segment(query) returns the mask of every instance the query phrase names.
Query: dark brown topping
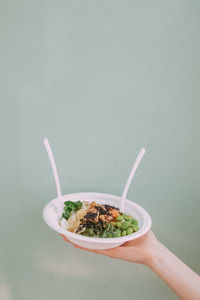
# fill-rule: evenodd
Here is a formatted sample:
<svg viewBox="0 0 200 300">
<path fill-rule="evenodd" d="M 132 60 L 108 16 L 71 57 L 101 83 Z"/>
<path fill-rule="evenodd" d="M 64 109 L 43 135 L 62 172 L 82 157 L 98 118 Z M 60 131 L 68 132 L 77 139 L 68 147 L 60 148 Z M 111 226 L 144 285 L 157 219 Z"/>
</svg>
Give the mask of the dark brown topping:
<svg viewBox="0 0 200 300">
<path fill-rule="evenodd" d="M 105 204 L 104 206 L 107 210 L 114 209 L 118 210 L 120 209 L 113 206 Z"/>
<path fill-rule="evenodd" d="M 89 212 L 85 215 L 85 219 L 89 219 L 94 220 L 96 218 L 97 214 L 96 212 Z"/>
<path fill-rule="evenodd" d="M 113 206 L 105 204 L 103 205 L 97 204 L 94 202 L 93 201 L 90 205 L 90 208 L 86 215 L 82 219 L 78 229 L 76 230 L 78 231 L 82 230 L 84 228 L 88 229 L 95 226 L 99 226 L 101 227 L 103 226 L 98 224 L 105 224 L 115 219 L 115 218 L 119 213 L 119 209 Z"/>
<path fill-rule="evenodd" d="M 99 214 L 102 215 L 107 215 L 107 216 L 111 215 L 110 211 L 111 213 L 111 210 L 115 209 L 113 210 L 119 210 L 119 209 L 115 207 L 110 205 L 105 204 L 103 205 L 98 205 L 94 207 L 98 212 L 99 210 Z"/>
<path fill-rule="evenodd" d="M 107 210 L 106 210 L 101 206 L 96 206 L 94 207 L 98 210 L 100 215 L 103 215 L 108 213 Z"/>
</svg>

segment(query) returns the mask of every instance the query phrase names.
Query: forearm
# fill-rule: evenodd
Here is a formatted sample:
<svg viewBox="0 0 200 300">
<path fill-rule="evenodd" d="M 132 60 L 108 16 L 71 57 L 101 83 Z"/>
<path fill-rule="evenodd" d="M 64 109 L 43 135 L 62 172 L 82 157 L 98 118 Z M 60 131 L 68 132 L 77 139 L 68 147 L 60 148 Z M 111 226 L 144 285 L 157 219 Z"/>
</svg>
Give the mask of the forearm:
<svg viewBox="0 0 200 300">
<path fill-rule="evenodd" d="M 198 275 L 187 266 L 172 253 L 163 245 L 160 243 L 158 243 L 150 261 L 148 262 L 148 266 L 160 277 L 164 280 L 173 291 L 183 300 L 200 300 L 200 276 Z"/>
</svg>

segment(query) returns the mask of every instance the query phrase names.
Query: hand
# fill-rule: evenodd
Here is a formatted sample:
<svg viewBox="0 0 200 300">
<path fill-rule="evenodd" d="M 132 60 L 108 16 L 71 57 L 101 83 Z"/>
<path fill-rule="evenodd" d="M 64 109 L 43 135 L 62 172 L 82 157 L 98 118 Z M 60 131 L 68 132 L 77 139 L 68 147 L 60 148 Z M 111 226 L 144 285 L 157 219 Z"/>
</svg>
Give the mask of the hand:
<svg viewBox="0 0 200 300">
<path fill-rule="evenodd" d="M 133 262 L 145 264 L 147 265 L 150 264 L 156 249 L 159 243 L 155 236 L 150 230 L 148 233 L 141 237 L 137 239 L 130 241 L 129 241 L 118 247 L 112 249 L 102 250 L 94 250 L 81 247 L 75 244 L 74 244 L 70 241 L 63 235 L 60 236 L 62 236 L 64 241 L 68 242 L 74 245 L 74 247 L 98 254 L 106 255 L 107 256 L 118 259 Z"/>
<path fill-rule="evenodd" d="M 83 248 L 78 246 L 74 244 L 70 241 L 63 235 L 61 235 L 65 241 L 72 243 L 74 247 L 89 251 L 94 253 L 99 254 L 105 255 L 114 258 L 144 264 L 148 266 L 169 285 L 170 288 L 177 294 L 180 299 L 185 300 L 195 300 L 200 299 L 200 276 L 192 270 L 181 261 L 163 245 L 158 241 L 153 232 L 149 231 L 149 232 L 140 238 L 127 242 L 120 246 L 112 249 L 104 250 L 95 250 Z"/>
</svg>

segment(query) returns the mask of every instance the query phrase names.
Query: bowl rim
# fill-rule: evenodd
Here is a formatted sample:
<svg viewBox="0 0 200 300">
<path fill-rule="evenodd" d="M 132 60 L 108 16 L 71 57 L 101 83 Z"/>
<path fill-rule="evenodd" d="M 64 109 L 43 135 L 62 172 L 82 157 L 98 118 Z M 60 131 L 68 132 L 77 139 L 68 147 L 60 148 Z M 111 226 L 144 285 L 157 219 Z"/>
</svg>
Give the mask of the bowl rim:
<svg viewBox="0 0 200 300">
<path fill-rule="evenodd" d="M 50 205 L 55 205 L 56 201 L 58 201 L 58 198 L 54 198 L 47 203 L 43 209 L 43 218 L 49 227 L 50 227 L 56 231 L 63 234 L 67 237 L 71 238 L 74 240 L 78 240 L 86 242 L 95 243 L 104 243 L 108 244 L 124 242 L 132 240 L 140 237 L 147 233 L 150 229 L 152 224 L 152 221 L 150 216 L 148 212 L 141 206 L 135 202 L 131 200 L 127 199 L 124 201 L 127 201 L 131 206 L 136 208 L 143 215 L 144 219 L 144 224 L 140 227 L 138 231 L 131 234 L 123 237 L 107 238 L 98 238 L 88 237 L 68 231 L 63 228 L 58 224 L 57 223 L 54 227 L 47 217 L 46 212 Z M 120 201 L 121 197 L 116 195 L 107 193 L 87 192 L 80 192 L 76 193 L 73 193 L 62 195 L 63 203 L 66 201 L 65 198 L 70 197 L 79 197 L 83 196 L 98 197 L 100 196 L 108 200 L 110 199 Z M 73 199 L 70 200 L 73 201 Z"/>
</svg>

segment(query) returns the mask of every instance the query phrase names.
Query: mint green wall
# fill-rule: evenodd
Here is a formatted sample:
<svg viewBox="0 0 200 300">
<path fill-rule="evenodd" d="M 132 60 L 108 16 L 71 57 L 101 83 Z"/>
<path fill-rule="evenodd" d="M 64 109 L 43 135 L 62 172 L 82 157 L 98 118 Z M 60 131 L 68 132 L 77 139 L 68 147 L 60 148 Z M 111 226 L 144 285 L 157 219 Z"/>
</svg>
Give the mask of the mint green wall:
<svg viewBox="0 0 200 300">
<path fill-rule="evenodd" d="M 42 210 L 45 204 L 57 195 L 49 162 L 42 142 L 44 137 L 48 137 L 54 153 L 64 194 L 81 191 L 92 191 L 121 194 L 133 161 L 142 145 L 148 150 L 127 196 L 143 206 L 151 214 L 153 222 L 152 228 L 161 241 L 196 271 L 200 271 L 200 228 L 199 224 L 200 202 L 199 174 L 200 124 L 199 112 L 200 106 L 200 34 L 200 2 L 183 0 L 155 1 L 117 1 L 62 0 L 18 1 L 0 0 L 0 54 L 1 148 L 0 271 L 0 298 L 4 300 L 90 300 L 111 299 L 164 300 L 177 298 L 159 278 L 144 266 L 115 260 L 80 251 L 63 242 L 60 236 L 49 228 L 42 219 Z"/>
</svg>

